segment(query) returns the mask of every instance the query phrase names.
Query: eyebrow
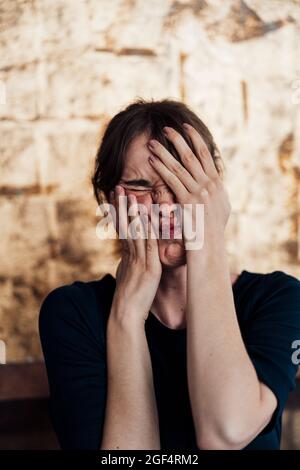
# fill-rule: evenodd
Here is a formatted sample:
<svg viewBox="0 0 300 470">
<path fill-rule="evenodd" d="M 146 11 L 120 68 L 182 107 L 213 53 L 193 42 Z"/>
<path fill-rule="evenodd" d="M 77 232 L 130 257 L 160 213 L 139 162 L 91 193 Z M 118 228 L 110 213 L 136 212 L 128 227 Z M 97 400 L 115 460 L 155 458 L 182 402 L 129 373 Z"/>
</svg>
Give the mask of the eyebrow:
<svg viewBox="0 0 300 470">
<path fill-rule="evenodd" d="M 153 187 L 152 186 L 151 182 L 149 180 L 143 179 L 133 179 L 131 180 L 120 180 L 124 183 L 130 186 L 143 186 L 149 188 Z"/>
</svg>

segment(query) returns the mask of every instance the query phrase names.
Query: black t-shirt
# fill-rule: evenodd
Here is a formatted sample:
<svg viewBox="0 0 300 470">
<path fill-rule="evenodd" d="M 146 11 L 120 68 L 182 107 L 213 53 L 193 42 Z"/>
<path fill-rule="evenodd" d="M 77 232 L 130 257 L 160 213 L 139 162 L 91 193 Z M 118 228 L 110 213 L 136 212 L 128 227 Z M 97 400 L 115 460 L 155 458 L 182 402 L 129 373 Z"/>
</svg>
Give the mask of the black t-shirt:
<svg viewBox="0 0 300 470">
<path fill-rule="evenodd" d="M 115 278 L 108 273 L 102 279 L 88 282 L 79 281 L 56 288 L 47 296 L 42 304 L 39 320 L 40 336 L 46 364 L 50 389 L 50 409 L 53 426 L 63 449 L 100 449 L 102 436 L 106 398 L 106 327 L 116 283 Z M 300 280 L 281 271 L 261 274 L 243 270 L 232 287 L 238 320 L 246 348 L 259 378 L 273 391 L 278 401 L 277 407 L 268 426 L 244 449 L 279 449 L 281 432 L 281 418 L 288 394 L 295 386 L 295 376 L 298 366 L 292 362 L 292 342 L 300 338 Z M 162 323 L 151 311 L 144 325 L 152 362 L 153 376 L 159 419 L 161 449 L 197 450 L 195 435 L 188 392 L 186 358 L 186 329 L 173 330 Z"/>
</svg>

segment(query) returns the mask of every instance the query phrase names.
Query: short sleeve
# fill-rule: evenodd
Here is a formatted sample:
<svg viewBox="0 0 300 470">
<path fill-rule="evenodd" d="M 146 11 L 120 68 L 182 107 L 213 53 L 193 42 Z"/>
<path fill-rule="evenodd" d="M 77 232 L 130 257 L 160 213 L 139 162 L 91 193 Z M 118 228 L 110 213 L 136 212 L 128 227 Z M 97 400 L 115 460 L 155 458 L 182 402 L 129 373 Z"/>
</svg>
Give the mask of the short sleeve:
<svg viewBox="0 0 300 470">
<path fill-rule="evenodd" d="M 40 336 L 48 377 L 50 393 L 50 410 L 53 426 L 62 449 L 100 449 L 104 413 L 106 388 L 105 349 L 103 338 L 103 330 L 96 299 L 91 288 L 83 283 L 62 286 L 50 292 L 43 302 L 40 310 L 39 321 Z"/>
<path fill-rule="evenodd" d="M 295 339 L 300 339 L 300 281 L 293 277 L 279 271 L 265 280 L 260 300 L 254 303 L 251 318 L 243 336 L 249 356 L 254 366 L 259 379 L 271 389 L 277 398 L 277 407 L 273 414 L 271 420 L 260 434 L 265 434 L 272 431 L 277 421 L 281 417 L 289 392 L 296 387 L 295 377 L 298 367 L 292 360 L 293 350 L 292 345 Z"/>
</svg>

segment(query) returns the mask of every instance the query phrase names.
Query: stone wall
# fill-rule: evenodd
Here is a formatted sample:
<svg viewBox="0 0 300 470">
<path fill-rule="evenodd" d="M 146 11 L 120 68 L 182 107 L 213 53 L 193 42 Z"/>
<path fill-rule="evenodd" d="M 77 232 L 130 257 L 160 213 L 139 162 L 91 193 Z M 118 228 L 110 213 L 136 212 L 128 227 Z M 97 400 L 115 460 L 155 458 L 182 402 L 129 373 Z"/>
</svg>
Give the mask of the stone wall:
<svg viewBox="0 0 300 470">
<path fill-rule="evenodd" d="M 46 293 L 55 286 L 78 279 L 100 278 L 106 272 L 115 273 L 117 245 L 95 238 L 96 206 L 89 181 L 95 152 L 105 125 L 112 116 L 136 97 L 153 98 L 168 97 L 183 100 L 207 123 L 221 148 L 226 167 L 226 181 L 233 208 L 227 232 L 229 253 L 234 270 L 246 269 L 261 272 L 281 269 L 300 277 L 300 167 L 299 150 L 300 128 L 300 2 L 295 0 L 75 0 L 0 0 L 0 209 L 1 231 L 0 256 L 0 338 L 6 341 L 8 362 L 33 360 L 41 357 L 37 328 L 39 305 Z"/>
</svg>

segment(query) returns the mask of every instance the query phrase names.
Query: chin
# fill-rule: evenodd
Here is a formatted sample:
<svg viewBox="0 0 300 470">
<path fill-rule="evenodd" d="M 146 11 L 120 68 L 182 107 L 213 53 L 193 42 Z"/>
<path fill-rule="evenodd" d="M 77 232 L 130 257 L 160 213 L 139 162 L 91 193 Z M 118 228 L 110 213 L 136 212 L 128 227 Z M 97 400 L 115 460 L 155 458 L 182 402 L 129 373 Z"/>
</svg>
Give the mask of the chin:
<svg viewBox="0 0 300 470">
<path fill-rule="evenodd" d="M 182 266 L 186 264 L 186 252 L 183 241 L 179 239 L 177 240 L 169 240 L 159 239 L 158 243 L 159 255 L 162 266 L 163 269 L 174 268 Z"/>
</svg>

